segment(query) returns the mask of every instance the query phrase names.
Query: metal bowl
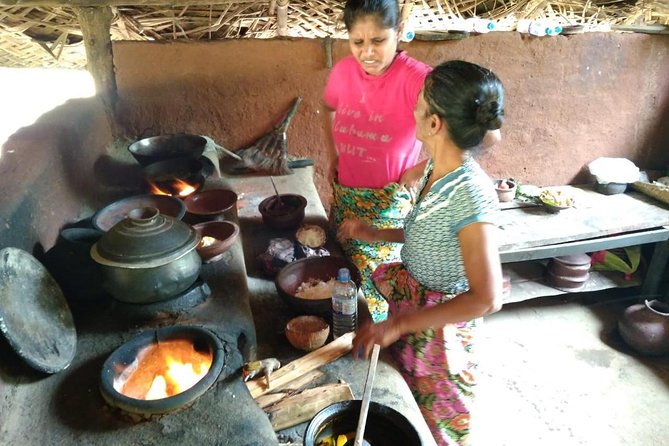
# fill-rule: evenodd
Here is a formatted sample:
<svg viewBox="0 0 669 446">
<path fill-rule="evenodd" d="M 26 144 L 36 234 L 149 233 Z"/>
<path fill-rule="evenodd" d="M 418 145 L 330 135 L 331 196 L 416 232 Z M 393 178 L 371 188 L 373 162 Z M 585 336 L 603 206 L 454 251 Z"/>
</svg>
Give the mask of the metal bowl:
<svg viewBox="0 0 669 446">
<path fill-rule="evenodd" d="M 161 214 L 181 220 L 184 216 L 186 211 L 186 207 L 183 201 L 176 197 L 164 195 L 147 194 L 128 197 L 113 202 L 96 212 L 92 218 L 92 225 L 97 229 L 101 231 L 106 232 L 116 224 L 125 219 L 130 212 L 134 209 L 148 207 L 157 208 Z"/>
<path fill-rule="evenodd" d="M 184 134 L 168 134 L 141 139 L 131 144 L 128 149 L 137 162 L 144 166 L 157 162 L 175 158 L 184 158 L 199 159 L 203 154 L 207 144 L 207 140 L 203 137 L 198 135 Z"/>
<path fill-rule="evenodd" d="M 310 314 L 324 317 L 330 321 L 332 309 L 330 296 L 322 299 L 304 299 L 295 295 L 300 285 L 312 279 L 326 282 L 336 277 L 339 268 L 348 268 L 352 279 L 359 288 L 362 280 L 358 268 L 351 262 L 343 257 L 325 256 L 323 257 L 309 257 L 292 262 L 285 266 L 275 277 L 275 284 L 279 295 L 291 308 L 299 314 Z"/>
</svg>

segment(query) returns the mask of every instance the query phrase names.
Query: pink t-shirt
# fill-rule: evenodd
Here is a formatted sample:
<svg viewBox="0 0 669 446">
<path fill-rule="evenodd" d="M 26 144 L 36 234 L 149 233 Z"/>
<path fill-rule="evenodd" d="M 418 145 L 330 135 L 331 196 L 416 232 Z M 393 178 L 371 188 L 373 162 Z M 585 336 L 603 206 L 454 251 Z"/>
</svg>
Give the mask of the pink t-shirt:
<svg viewBox="0 0 669 446">
<path fill-rule="evenodd" d="M 380 76 L 367 75 L 353 56 L 348 56 L 337 63 L 331 71 L 324 94 L 325 105 L 336 111 L 332 131 L 333 139 L 339 154 L 338 171 L 338 180 L 343 186 L 361 188 L 384 188 L 388 183 L 397 182 L 405 170 L 415 165 L 420 152 L 421 143 L 415 138 L 415 121 L 413 112 L 425 78 L 431 67 L 410 57 L 403 50 L 395 58 L 388 70 Z"/>
</svg>

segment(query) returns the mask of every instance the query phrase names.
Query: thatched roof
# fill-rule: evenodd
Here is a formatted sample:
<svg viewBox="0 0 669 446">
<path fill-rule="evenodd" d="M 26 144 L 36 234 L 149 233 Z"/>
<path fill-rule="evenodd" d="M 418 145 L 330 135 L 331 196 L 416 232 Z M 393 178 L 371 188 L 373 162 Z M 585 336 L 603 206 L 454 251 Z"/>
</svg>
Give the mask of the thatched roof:
<svg viewBox="0 0 669 446">
<path fill-rule="evenodd" d="M 345 34 L 340 18 L 343 0 L 220 0 L 208 5 L 201 1 L 191 1 L 181 6 L 165 6 L 144 0 L 109 0 L 96 3 L 111 6 L 114 15 L 111 26 L 111 40 L 215 40 L 237 38 L 271 38 L 279 36 L 313 38 L 343 38 Z M 476 17 L 493 20 L 498 31 L 514 31 L 518 20 L 524 18 L 549 18 L 563 25 L 568 32 L 583 32 L 609 30 L 643 30 L 666 33 L 669 22 L 669 1 L 664 0 L 399 0 L 409 24 L 417 31 L 446 31 L 453 28 L 457 21 L 465 18 Z M 87 63 L 76 5 L 87 6 L 85 1 L 45 0 L 41 3 L 36 0 L 0 0 L 0 67 L 49 67 L 82 68 Z"/>
</svg>

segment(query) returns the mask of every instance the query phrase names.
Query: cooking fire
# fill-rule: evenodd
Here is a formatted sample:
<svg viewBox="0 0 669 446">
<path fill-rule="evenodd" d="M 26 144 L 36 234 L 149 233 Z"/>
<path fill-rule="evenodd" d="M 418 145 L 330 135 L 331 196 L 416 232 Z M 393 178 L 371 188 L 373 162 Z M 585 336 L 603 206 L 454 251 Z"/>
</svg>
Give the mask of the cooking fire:
<svg viewBox="0 0 669 446">
<path fill-rule="evenodd" d="M 157 195 L 167 195 L 176 196 L 182 198 L 186 197 L 197 191 L 199 185 L 192 185 L 178 178 L 173 179 L 175 180 L 162 182 L 160 185 L 147 179 L 150 189 L 150 193 Z"/>
<path fill-rule="evenodd" d="M 211 366 L 213 358 L 211 351 L 197 351 L 191 341 L 178 339 L 158 342 L 141 350 L 133 362 L 122 371 L 114 381 L 113 386 L 116 391 L 131 398 L 143 400 L 152 400 L 170 397 L 186 391 L 193 386 L 207 374 Z"/>
</svg>

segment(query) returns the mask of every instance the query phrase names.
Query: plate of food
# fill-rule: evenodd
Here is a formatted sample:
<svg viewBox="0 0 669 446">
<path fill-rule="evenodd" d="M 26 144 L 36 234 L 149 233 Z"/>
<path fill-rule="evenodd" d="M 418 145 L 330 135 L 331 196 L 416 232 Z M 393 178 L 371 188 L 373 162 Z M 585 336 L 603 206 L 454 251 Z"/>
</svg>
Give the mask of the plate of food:
<svg viewBox="0 0 669 446">
<path fill-rule="evenodd" d="M 550 212 L 556 213 L 574 206 L 574 200 L 573 196 L 560 189 L 545 189 L 539 194 L 539 199 L 544 207 Z"/>
</svg>

